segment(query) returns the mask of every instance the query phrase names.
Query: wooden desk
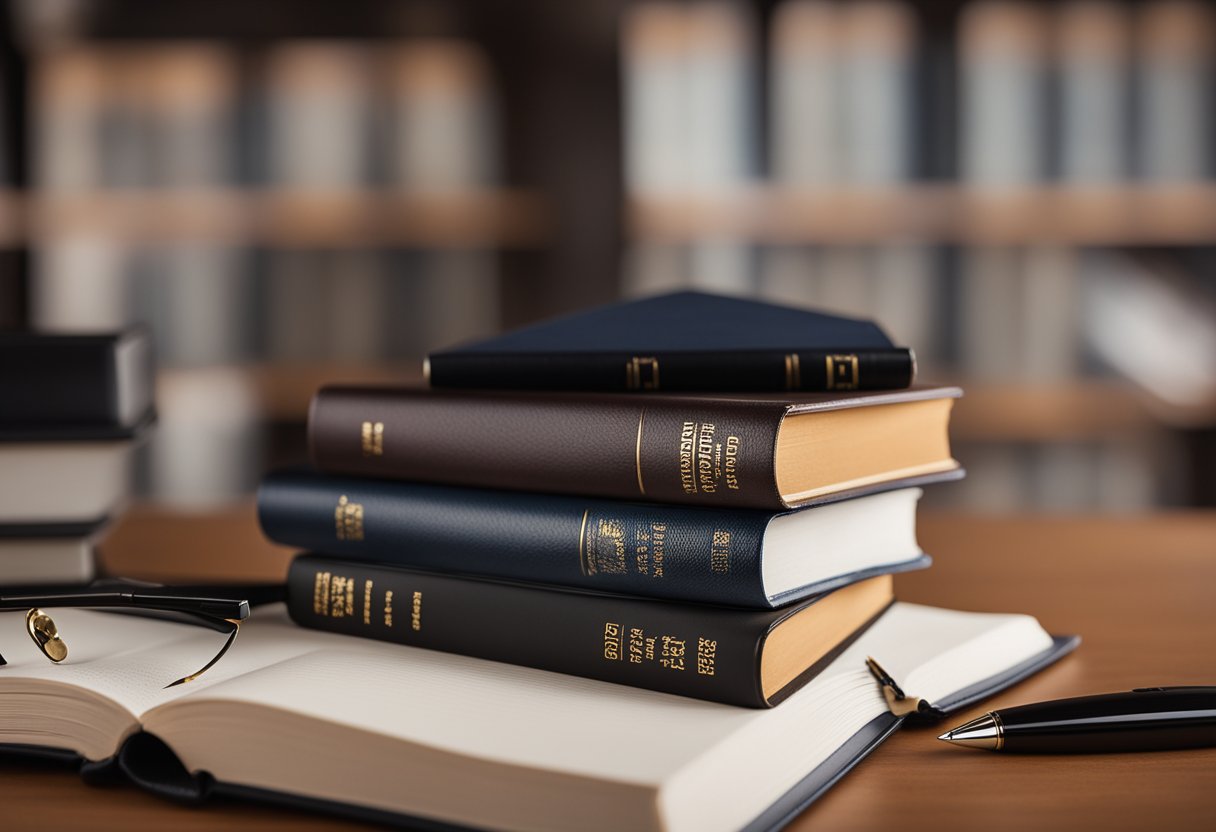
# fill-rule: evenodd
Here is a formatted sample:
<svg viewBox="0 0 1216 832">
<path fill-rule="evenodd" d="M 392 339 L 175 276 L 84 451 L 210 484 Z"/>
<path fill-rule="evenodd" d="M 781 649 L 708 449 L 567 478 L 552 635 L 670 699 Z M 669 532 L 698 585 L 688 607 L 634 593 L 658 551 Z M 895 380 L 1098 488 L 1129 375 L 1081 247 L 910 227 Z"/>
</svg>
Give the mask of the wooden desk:
<svg viewBox="0 0 1216 832">
<path fill-rule="evenodd" d="M 1047 671 L 957 717 L 958 723 L 994 707 L 1065 696 L 1123 690 L 1139 686 L 1216 683 L 1216 514 L 1178 513 L 1131 518 L 1049 518 L 924 515 L 920 541 L 937 559 L 933 570 L 900 577 L 897 585 L 902 599 L 955 607 L 1033 613 L 1050 631 L 1084 636 L 1080 650 Z M 1216 828 L 1216 750 L 1064 758 L 1004 756 L 951 748 L 935 741 L 936 730 L 919 729 L 901 731 L 792 825 L 793 830 L 1097 829 Z M 265 830 L 362 829 L 367 827 L 302 814 L 236 804 L 215 805 L 203 810 L 184 810 L 125 786 L 102 789 L 87 787 L 71 771 L 0 762 L 0 807 L 6 828 L 131 830 L 243 828 Z M 232 574 L 268 578 L 281 574 L 289 555 L 259 540 L 249 507 L 214 516 L 174 518 L 147 509 L 135 511 L 106 547 L 107 561 L 119 572 L 162 577 L 186 576 L 208 557 Z"/>
</svg>

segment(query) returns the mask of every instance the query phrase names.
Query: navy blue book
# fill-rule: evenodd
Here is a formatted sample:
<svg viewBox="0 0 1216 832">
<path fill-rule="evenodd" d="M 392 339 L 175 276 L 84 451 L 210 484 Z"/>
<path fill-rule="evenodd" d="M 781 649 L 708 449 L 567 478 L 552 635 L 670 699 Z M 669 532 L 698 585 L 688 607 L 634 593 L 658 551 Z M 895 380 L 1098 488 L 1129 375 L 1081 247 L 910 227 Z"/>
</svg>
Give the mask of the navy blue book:
<svg viewBox="0 0 1216 832">
<path fill-rule="evenodd" d="M 547 390 L 708 392 L 814 392 L 908 388 L 916 377 L 913 351 L 898 346 L 873 322 L 743 299 L 695 292 L 681 292 L 600 307 L 535 325 L 483 341 L 430 353 L 423 368 L 432 387 L 440 388 Z"/>
<path fill-rule="evenodd" d="M 922 568 L 930 563 L 915 539 L 915 508 L 921 489 L 905 488 L 797 511 L 769 512 L 740 509 L 713 509 L 326 476 L 305 470 L 271 474 L 258 490 L 258 514 L 263 531 L 273 542 L 339 557 L 418 569 L 690 602 L 768 609 L 877 575 Z"/>
</svg>

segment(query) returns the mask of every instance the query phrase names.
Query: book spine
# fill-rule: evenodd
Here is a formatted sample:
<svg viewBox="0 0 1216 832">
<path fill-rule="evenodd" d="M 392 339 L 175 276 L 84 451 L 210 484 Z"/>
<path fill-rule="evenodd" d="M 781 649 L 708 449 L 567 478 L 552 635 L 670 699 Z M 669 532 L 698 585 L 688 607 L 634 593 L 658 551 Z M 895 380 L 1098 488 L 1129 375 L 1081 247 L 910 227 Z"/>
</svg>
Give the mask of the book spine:
<svg viewBox="0 0 1216 832">
<path fill-rule="evenodd" d="M 432 571 L 449 572 L 677 600 L 767 609 L 771 606 L 763 587 L 760 558 L 763 535 L 771 514 L 739 510 L 709 510 L 405 483 L 322 477 L 303 473 L 279 473 L 266 478 L 258 492 L 259 521 L 266 536 L 277 543 L 334 555 Z"/>
<path fill-rule="evenodd" d="M 777 430 L 787 408 L 783 403 L 666 398 L 649 401 L 643 396 L 518 396 L 490 393 L 434 393 L 423 390 L 325 387 L 314 397 L 307 427 L 313 465 L 322 472 L 511 490 L 524 490 L 710 506 L 778 510 L 784 508 L 776 487 L 774 461 Z"/>
<path fill-rule="evenodd" d="M 614 353 L 441 353 L 430 356 L 426 364 L 429 383 L 436 388 L 568 390 L 615 392 L 783 391 L 800 392 L 823 392 L 837 390 L 903 389 L 911 385 L 915 370 L 911 351 L 903 348 L 854 350 L 846 348 L 839 350 L 717 352 L 701 351 L 638 354 Z"/>
<path fill-rule="evenodd" d="M 0 343 L 0 399 L 5 403 L 0 409 L 0 426 L 40 427 L 60 425 L 120 426 L 116 372 L 115 343 L 100 339 L 95 341 L 71 343 L 38 342 L 33 340 L 8 344 Z"/>
<path fill-rule="evenodd" d="M 741 706 L 767 707 L 760 689 L 758 661 L 759 643 L 771 615 L 537 588 L 438 575 L 307 555 L 295 558 L 288 575 L 288 608 L 293 621 L 307 627 L 508 663 Z"/>
</svg>

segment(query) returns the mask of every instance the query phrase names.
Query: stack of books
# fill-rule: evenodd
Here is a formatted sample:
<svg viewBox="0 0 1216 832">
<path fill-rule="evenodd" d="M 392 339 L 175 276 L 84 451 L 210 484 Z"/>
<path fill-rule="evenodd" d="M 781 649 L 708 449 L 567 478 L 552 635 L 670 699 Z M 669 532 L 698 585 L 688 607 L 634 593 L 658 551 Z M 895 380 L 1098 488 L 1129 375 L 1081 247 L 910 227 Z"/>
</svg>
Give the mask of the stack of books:
<svg viewBox="0 0 1216 832">
<path fill-rule="evenodd" d="M 871 323 L 692 292 L 607 307 L 429 357 L 430 389 L 325 387 L 314 398 L 307 427 L 314 470 L 273 473 L 258 493 L 262 529 L 273 541 L 308 550 L 293 561 L 288 580 L 288 615 L 301 626 L 411 646 L 374 654 L 399 669 L 375 671 L 375 686 L 394 685 L 400 714 L 386 712 L 379 693 L 364 696 L 369 718 L 388 721 L 374 743 L 378 765 L 417 774 L 409 748 L 427 747 L 445 761 L 427 774 L 428 789 L 403 789 L 341 776 L 328 801 L 482 827 L 558 828 L 597 823 L 635 828 L 730 828 L 778 826 L 821 793 L 909 716 L 940 716 L 1014 682 L 1065 653 L 1076 641 L 1052 638 L 1030 617 L 941 610 L 894 602 L 892 574 L 929 565 L 914 536 L 920 486 L 963 475 L 948 446 L 947 425 L 957 388 L 865 389 L 909 386 L 915 369 L 910 351 L 896 347 Z M 436 669 L 433 651 L 468 656 Z M 463 799 L 471 776 L 480 786 L 475 807 Z M 369 669 L 367 657 L 342 665 L 361 675 Z M 874 656 L 888 673 L 871 675 L 865 657 Z M 286 776 L 273 790 L 298 789 Z"/>
<path fill-rule="evenodd" d="M 133 452 L 154 420 L 152 355 L 149 336 L 141 329 L 89 336 L 0 331 L 0 587 L 60 586 L 86 584 L 94 578 L 96 570 L 94 544 L 129 496 Z"/>
</svg>

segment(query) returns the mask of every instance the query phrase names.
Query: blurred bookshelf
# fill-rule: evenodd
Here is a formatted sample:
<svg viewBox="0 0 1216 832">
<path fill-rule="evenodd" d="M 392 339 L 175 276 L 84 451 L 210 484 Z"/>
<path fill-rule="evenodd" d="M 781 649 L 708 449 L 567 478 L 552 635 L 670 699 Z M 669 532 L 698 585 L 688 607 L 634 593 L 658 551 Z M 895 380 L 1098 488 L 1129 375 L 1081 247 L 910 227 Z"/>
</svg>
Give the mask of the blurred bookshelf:
<svg viewBox="0 0 1216 832">
<path fill-rule="evenodd" d="M 1186 246 L 1204 246 L 1216 243 L 1216 184 L 1104 187 L 1074 185 L 989 191 L 956 187 L 912 184 L 885 190 L 800 190 L 767 188 L 729 195 L 641 195 L 626 206 L 631 239 L 654 244 L 680 244 L 717 236 L 745 238 L 763 244 L 873 244 L 906 238 L 959 245 Z"/>
<path fill-rule="evenodd" d="M 144 463 L 144 493 L 166 502 L 217 503 L 246 494 L 265 466 L 292 461 L 311 392 L 327 381 L 416 381 L 426 351 L 599 302 L 679 288 L 701 288 L 878 319 L 896 340 L 916 348 L 923 380 L 964 385 L 954 435 L 971 478 L 932 499 L 971 509 L 1125 510 L 1216 502 L 1216 7 L 1182 0 L 1001 1 L 627 0 L 480 2 L 476 0 L 266 0 L 257 4 L 7 1 L 0 61 L 0 324 L 77 330 L 151 321 L 161 358 L 161 427 Z"/>
</svg>

